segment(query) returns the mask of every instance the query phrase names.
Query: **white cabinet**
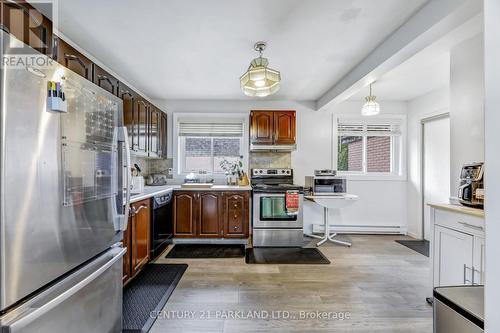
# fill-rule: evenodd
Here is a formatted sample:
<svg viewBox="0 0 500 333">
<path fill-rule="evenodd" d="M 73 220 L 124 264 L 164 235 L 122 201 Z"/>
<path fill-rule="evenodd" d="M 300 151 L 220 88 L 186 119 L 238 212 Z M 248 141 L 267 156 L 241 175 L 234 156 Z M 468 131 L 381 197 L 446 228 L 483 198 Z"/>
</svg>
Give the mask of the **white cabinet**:
<svg viewBox="0 0 500 333">
<path fill-rule="evenodd" d="M 473 270 L 474 268 L 473 277 L 473 284 L 484 284 L 485 280 L 484 281 L 485 263 L 485 238 L 476 236 L 475 235 L 473 245 Z"/>
<path fill-rule="evenodd" d="M 472 278 L 473 254 L 473 236 L 448 228 L 436 225 L 434 231 L 434 257 L 433 261 L 434 269 L 434 286 L 446 286 L 471 284 Z"/>
<path fill-rule="evenodd" d="M 485 249 L 484 234 L 484 218 L 481 216 L 480 211 L 475 214 L 470 214 L 471 209 L 467 208 L 467 213 L 462 213 L 460 209 L 456 211 L 451 211 L 447 206 L 445 210 L 436 206 L 431 206 L 431 222 L 433 234 L 431 243 L 432 281 L 432 287 L 443 286 L 484 284 L 485 273 L 484 256 Z"/>
</svg>

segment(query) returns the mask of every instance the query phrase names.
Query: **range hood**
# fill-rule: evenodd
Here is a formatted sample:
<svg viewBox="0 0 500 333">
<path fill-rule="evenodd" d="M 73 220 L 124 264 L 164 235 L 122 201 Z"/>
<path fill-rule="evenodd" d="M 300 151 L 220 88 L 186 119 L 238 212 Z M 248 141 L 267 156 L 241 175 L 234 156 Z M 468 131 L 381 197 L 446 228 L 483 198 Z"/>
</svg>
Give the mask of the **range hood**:
<svg viewBox="0 0 500 333">
<path fill-rule="evenodd" d="M 253 152 L 291 152 L 296 150 L 296 144 L 284 145 L 279 145 L 271 144 L 267 145 L 259 144 L 250 144 L 250 151 Z"/>
</svg>

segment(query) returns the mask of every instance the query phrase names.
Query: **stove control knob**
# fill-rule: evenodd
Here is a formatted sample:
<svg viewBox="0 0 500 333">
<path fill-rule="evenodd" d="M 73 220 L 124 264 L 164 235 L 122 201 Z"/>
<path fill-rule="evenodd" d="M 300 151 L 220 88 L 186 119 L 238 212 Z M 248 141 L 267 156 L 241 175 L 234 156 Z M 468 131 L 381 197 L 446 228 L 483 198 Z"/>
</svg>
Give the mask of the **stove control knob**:
<svg viewBox="0 0 500 333">
<path fill-rule="evenodd" d="M 260 172 L 262 175 L 263 171 L 264 170 L 259 170 L 259 174 Z"/>
</svg>

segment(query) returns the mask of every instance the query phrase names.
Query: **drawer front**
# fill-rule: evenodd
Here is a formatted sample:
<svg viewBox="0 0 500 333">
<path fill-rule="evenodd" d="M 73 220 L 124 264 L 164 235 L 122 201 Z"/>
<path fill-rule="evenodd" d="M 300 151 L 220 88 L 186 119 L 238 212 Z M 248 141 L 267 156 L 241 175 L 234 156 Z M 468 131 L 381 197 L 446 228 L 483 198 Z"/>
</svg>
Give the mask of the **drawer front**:
<svg viewBox="0 0 500 333">
<path fill-rule="evenodd" d="M 244 206 L 243 203 L 244 199 L 241 197 L 235 196 L 231 196 L 228 200 L 228 210 L 242 210 Z"/>
<path fill-rule="evenodd" d="M 479 217 L 473 216 L 466 214 L 462 214 L 448 211 L 440 209 L 435 209 L 434 216 L 434 224 L 457 230 L 466 233 L 473 235 L 484 236 L 484 219 Z"/>
<path fill-rule="evenodd" d="M 242 234 L 244 231 L 244 215 L 245 217 L 244 211 L 234 211 L 230 210 L 229 212 L 228 210 L 228 228 L 227 233 L 230 234 Z"/>
</svg>

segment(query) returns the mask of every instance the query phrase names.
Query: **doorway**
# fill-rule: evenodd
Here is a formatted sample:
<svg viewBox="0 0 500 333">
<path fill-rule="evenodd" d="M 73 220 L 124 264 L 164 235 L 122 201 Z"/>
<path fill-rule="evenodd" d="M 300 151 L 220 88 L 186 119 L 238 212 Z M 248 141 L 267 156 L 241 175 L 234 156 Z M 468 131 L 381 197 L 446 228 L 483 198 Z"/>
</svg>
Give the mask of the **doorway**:
<svg viewBox="0 0 500 333">
<path fill-rule="evenodd" d="M 422 126 L 422 223 L 422 238 L 429 241 L 431 236 L 430 213 L 430 208 L 427 203 L 445 203 L 449 202 L 450 192 L 450 124 L 449 113 L 445 113 L 440 115 L 423 119 L 421 122 Z"/>
</svg>

